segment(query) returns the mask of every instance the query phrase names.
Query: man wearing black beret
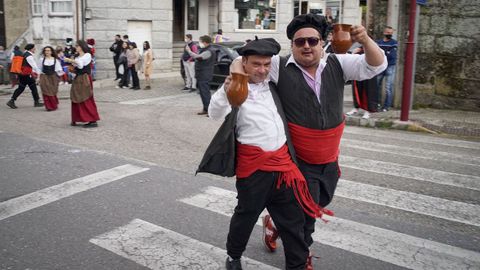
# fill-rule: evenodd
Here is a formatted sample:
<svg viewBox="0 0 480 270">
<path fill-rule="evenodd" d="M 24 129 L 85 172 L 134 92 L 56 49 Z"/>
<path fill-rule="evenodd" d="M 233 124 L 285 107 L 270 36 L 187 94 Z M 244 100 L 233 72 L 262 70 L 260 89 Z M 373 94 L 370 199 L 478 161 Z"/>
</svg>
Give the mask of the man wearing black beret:
<svg viewBox="0 0 480 270">
<path fill-rule="evenodd" d="M 238 107 L 232 108 L 227 97 L 228 90 L 222 87 L 212 96 L 208 111 L 211 119 L 226 119 L 207 150 L 198 171 L 226 175 L 236 175 L 237 179 L 236 185 L 238 203 L 232 216 L 226 245 L 228 257 L 226 263 L 226 269 L 242 269 L 241 258 L 253 229 L 262 211 L 267 208 L 277 226 L 279 235 L 283 242 L 286 261 L 286 269 L 304 270 L 309 252 L 303 231 L 305 212 L 315 216 L 319 216 L 321 210 L 310 195 L 306 181 L 297 166 L 293 146 L 290 141 L 284 112 L 273 84 L 269 82 L 269 74 L 272 56 L 278 54 L 281 46 L 272 38 L 256 39 L 237 50 L 242 57 L 242 72 L 248 73 L 248 98 Z M 225 141 L 219 139 L 229 137 L 234 132 L 234 140 L 228 141 L 234 145 L 228 149 L 236 149 L 225 159 Z M 219 173 L 218 166 L 226 164 L 236 164 L 233 172 Z M 221 158 L 215 158 L 212 149 L 220 149 Z M 205 164 L 211 164 L 215 170 L 209 170 Z"/>
<path fill-rule="evenodd" d="M 322 207 L 327 206 L 332 200 L 340 174 L 338 163 L 339 146 L 344 127 L 343 102 L 344 83 L 348 80 L 366 80 L 382 72 L 387 66 L 386 58 L 383 52 L 373 40 L 369 38 L 363 26 L 352 26 L 350 33 L 353 42 L 358 42 L 364 47 L 365 55 L 349 54 L 328 54 L 323 51 L 322 44 L 327 24 L 324 17 L 320 15 L 307 14 L 296 16 L 287 27 L 287 36 L 291 41 L 291 47 L 292 55 L 285 57 L 276 56 L 272 58 L 270 80 L 277 84 L 277 92 L 284 108 L 289 130 L 300 168 L 308 183 L 309 190 L 314 200 Z M 304 228 L 305 240 L 309 246 L 313 243 L 312 235 L 314 231 L 315 219 L 305 214 L 306 223 Z M 235 60 L 230 69 L 234 72 L 241 69 L 240 60 Z M 271 247 L 273 239 L 267 237 L 263 241 Z M 314 269 L 309 258 L 307 269 Z M 275 233 L 275 229 L 267 226 L 265 230 L 273 229 L 271 234 Z M 227 77 L 226 86 L 231 81 Z"/>
</svg>

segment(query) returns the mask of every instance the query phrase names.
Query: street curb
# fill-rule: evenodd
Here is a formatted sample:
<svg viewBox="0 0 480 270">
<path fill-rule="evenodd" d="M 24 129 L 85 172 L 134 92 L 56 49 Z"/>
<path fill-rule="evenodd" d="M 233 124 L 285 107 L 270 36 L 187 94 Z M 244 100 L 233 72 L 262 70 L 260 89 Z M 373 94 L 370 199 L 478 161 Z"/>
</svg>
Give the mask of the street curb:
<svg viewBox="0 0 480 270">
<path fill-rule="evenodd" d="M 373 128 L 392 129 L 408 131 L 415 132 L 421 132 L 433 134 L 440 134 L 440 133 L 429 129 L 424 127 L 420 124 L 416 122 L 395 120 L 386 118 L 376 119 L 374 118 L 364 119 L 358 116 L 345 116 L 345 121 L 347 125 L 352 126 L 368 127 Z"/>
</svg>

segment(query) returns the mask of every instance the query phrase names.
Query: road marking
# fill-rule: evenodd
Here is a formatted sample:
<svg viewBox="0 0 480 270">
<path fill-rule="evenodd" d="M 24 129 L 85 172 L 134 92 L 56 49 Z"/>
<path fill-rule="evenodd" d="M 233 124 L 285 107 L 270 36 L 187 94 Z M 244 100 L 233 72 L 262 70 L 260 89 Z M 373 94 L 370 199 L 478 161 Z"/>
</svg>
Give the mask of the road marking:
<svg viewBox="0 0 480 270">
<path fill-rule="evenodd" d="M 192 95 L 184 94 L 180 94 L 178 95 L 172 95 L 160 97 L 144 99 L 132 100 L 119 102 L 120 104 L 131 105 L 140 105 L 151 104 L 160 101 L 175 99 L 189 97 Z"/>
<path fill-rule="evenodd" d="M 393 131 L 387 131 L 375 129 L 369 129 L 349 126 L 345 129 L 345 133 L 350 134 L 359 135 L 363 135 L 368 136 L 373 139 L 376 138 L 383 139 L 388 138 L 391 140 L 398 140 L 416 142 L 421 143 L 436 144 L 441 145 L 480 150 L 480 143 L 476 142 L 467 141 L 452 139 L 440 138 L 430 135 L 418 135 L 411 132 L 407 133 L 404 132 L 400 133 Z"/>
<path fill-rule="evenodd" d="M 144 168 L 129 164 L 120 166 L 75 179 L 53 186 L 31 193 L 12 199 L 0 203 L 0 221 L 13 216 L 30 210 L 76 194 L 123 178 L 149 170 L 149 168 Z"/>
<path fill-rule="evenodd" d="M 453 270 L 464 269 L 480 269 L 480 253 L 401 233 L 340 218 L 325 217 L 331 221 L 326 224 L 317 221 L 313 237 L 316 242 L 346 250 L 350 252 L 373 258 L 400 266 L 416 270 L 431 269 Z M 209 186 L 202 193 L 179 200 L 184 203 L 230 217 L 236 204 L 236 193 L 225 189 Z M 256 225 L 261 225 L 260 218 Z"/>
<path fill-rule="evenodd" d="M 474 156 L 469 156 L 439 151 L 430 150 L 418 148 L 405 147 L 401 146 L 386 144 L 372 142 L 360 140 L 351 139 L 347 139 L 343 138 L 341 146 L 345 147 L 369 151 L 385 153 L 404 156 L 411 157 L 434 160 L 437 161 L 443 161 L 476 166 L 480 166 L 480 157 Z"/>
<path fill-rule="evenodd" d="M 150 269 L 157 270 L 181 270 L 185 269 L 194 270 L 213 270 L 224 269 L 227 255 L 226 251 L 214 246 L 194 239 L 148 222 L 139 219 L 135 219 L 126 225 L 91 239 L 90 242 L 116 254 L 135 262 Z M 242 257 L 243 266 L 247 269 L 263 269 L 268 270 L 279 269 L 264 264 L 257 261 Z"/>
<path fill-rule="evenodd" d="M 341 179 L 338 183 L 335 195 L 346 198 L 375 204 L 403 210 L 462 223 L 476 226 L 480 226 L 480 206 L 471 204 L 434 197 L 415 193 L 385 188 Z"/>
<path fill-rule="evenodd" d="M 480 190 L 480 176 L 467 175 L 424 168 L 387 162 L 355 157 L 340 155 L 339 160 L 340 167 L 345 167 L 365 171 L 407 178 L 421 181 L 432 182 L 438 184 L 446 185 L 470 189 L 476 190 Z"/>
</svg>

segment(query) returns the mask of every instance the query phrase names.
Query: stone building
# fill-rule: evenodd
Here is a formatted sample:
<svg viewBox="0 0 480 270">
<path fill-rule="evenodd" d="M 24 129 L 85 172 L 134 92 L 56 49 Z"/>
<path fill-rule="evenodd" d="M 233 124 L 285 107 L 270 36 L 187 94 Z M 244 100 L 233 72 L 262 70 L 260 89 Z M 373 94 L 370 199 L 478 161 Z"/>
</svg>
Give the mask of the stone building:
<svg viewBox="0 0 480 270">
<path fill-rule="evenodd" d="M 480 2 L 475 0 L 455 1 L 428 0 L 426 6 L 422 6 L 418 15 L 419 32 L 418 32 L 413 105 L 419 107 L 428 107 L 480 111 L 480 58 L 478 54 L 480 39 L 480 29 L 476 26 L 480 25 Z M 372 0 L 368 2 L 369 13 L 368 28 L 374 37 L 381 38 L 384 25 L 390 25 L 395 28 L 399 43 L 399 53 L 397 65 L 395 89 L 396 104 L 400 104 L 403 79 L 405 43 L 407 41 L 409 1 L 389 0 Z M 392 21 L 391 17 L 399 18 Z M 396 12 L 391 12 L 393 6 Z"/>
</svg>

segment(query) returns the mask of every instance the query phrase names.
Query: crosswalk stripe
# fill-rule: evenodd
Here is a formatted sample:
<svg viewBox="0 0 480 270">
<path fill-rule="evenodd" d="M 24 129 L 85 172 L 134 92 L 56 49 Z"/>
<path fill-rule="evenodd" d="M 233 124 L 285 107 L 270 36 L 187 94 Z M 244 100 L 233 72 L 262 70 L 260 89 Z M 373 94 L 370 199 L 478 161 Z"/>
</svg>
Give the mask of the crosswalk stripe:
<svg viewBox="0 0 480 270">
<path fill-rule="evenodd" d="M 90 240 L 90 242 L 116 254 L 133 261 L 152 270 L 181 270 L 185 269 L 194 270 L 213 270 L 224 269 L 224 265 L 227 255 L 226 251 L 214 246 L 194 239 L 148 222 L 138 219 L 134 219 L 128 224 L 96 237 Z M 276 268 L 248 258 L 242 257 L 242 262 L 246 269 L 272 270 Z"/>
<path fill-rule="evenodd" d="M 401 134 L 396 132 L 380 130 L 374 129 L 376 130 L 349 126 L 345 130 L 345 134 L 362 135 L 368 136 L 371 138 L 388 138 L 391 140 L 409 141 L 413 142 L 433 144 L 449 146 L 471 149 L 475 149 L 480 150 L 480 143 L 476 142 L 467 141 L 451 139 L 439 138 L 432 136 L 418 135 L 413 133 L 409 133 L 408 137 L 403 133 Z"/>
<path fill-rule="evenodd" d="M 142 99 L 125 101 L 119 102 L 120 104 L 131 105 L 140 105 L 151 104 L 159 101 L 175 99 L 188 97 L 191 95 L 182 94 L 178 94 L 180 95 L 173 95 L 158 97 L 154 98 Z"/>
<path fill-rule="evenodd" d="M 372 173 L 377 173 L 413 179 L 421 181 L 432 182 L 438 184 L 446 185 L 470 189 L 476 190 L 480 190 L 480 176 L 467 175 L 456 173 L 448 172 L 425 168 L 388 162 L 355 157 L 343 155 L 339 155 L 339 161 L 340 167 L 345 167 L 365 171 Z"/>
<path fill-rule="evenodd" d="M 379 143 L 366 141 L 362 140 L 348 139 L 342 138 L 342 147 L 352 148 L 357 149 L 375 152 L 385 153 L 404 156 L 411 157 L 434 160 L 437 161 L 447 161 L 450 163 L 456 163 L 476 166 L 480 165 L 480 157 L 474 156 L 468 156 L 457 154 L 440 151 L 436 151 L 418 148 L 413 148 L 409 147 L 386 144 Z"/>
<path fill-rule="evenodd" d="M 476 226 L 480 226 L 480 206 L 466 203 L 448 200 L 410 192 L 395 190 L 341 179 L 338 183 L 335 195 L 346 198 L 380 205 L 412 212 L 430 216 Z"/>
<path fill-rule="evenodd" d="M 480 253 L 401 233 L 344 219 L 332 217 L 327 217 L 330 221 L 327 225 L 317 221 L 313 237 L 316 242 L 345 250 L 354 253 L 373 258 L 400 266 L 415 270 L 432 269 L 452 270 L 465 269 L 480 269 Z M 227 216 L 231 216 L 236 203 L 235 192 L 215 187 L 209 186 L 201 193 L 180 200 L 181 202 Z M 256 224 L 261 225 L 261 219 Z"/>
<path fill-rule="evenodd" d="M 120 166 L 75 179 L 53 186 L 40 190 L 12 199 L 0 203 L 0 221 L 13 216 L 30 210 L 76 194 L 123 178 L 149 170 L 149 168 L 144 168 L 129 164 Z"/>
</svg>

